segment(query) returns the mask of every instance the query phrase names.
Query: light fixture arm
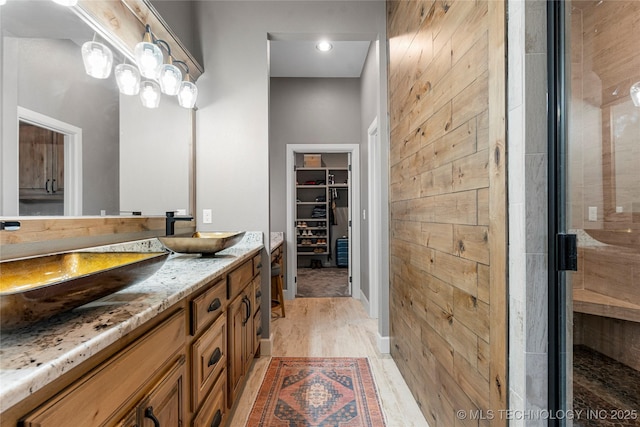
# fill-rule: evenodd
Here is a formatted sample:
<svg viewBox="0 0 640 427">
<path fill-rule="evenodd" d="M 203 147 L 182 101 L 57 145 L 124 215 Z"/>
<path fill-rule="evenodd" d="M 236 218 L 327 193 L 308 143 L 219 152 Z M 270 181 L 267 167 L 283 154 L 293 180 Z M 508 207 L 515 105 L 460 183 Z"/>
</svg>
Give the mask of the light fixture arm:
<svg viewBox="0 0 640 427">
<path fill-rule="evenodd" d="M 173 63 L 176 64 L 182 65 L 185 70 L 186 78 L 186 79 L 190 81 L 190 77 L 188 64 L 183 61 L 179 60 L 174 60 Z"/>
<path fill-rule="evenodd" d="M 160 45 L 164 47 L 167 52 L 168 57 L 171 58 L 172 58 L 171 51 L 169 44 L 165 41 L 161 39 L 155 39 L 154 43 L 158 45 Z"/>
</svg>

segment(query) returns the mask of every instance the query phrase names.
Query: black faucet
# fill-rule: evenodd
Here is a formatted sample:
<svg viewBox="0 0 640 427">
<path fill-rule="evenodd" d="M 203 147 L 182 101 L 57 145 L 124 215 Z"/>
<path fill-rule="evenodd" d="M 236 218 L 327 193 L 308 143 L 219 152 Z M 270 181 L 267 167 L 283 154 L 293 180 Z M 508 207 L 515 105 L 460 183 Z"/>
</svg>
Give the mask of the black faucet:
<svg viewBox="0 0 640 427">
<path fill-rule="evenodd" d="M 190 221 L 194 218 L 190 216 L 175 216 L 175 212 L 171 211 L 166 213 L 166 236 L 174 235 L 175 231 L 175 221 Z"/>
<path fill-rule="evenodd" d="M 19 221 L 0 221 L 0 230 L 15 231 L 19 229 L 21 224 Z"/>
</svg>

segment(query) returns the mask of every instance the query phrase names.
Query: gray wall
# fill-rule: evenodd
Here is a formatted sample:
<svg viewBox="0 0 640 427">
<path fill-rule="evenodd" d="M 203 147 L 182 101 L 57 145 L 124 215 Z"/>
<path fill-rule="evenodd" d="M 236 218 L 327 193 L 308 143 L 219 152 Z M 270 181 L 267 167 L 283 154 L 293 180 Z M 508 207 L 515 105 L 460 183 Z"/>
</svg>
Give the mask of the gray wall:
<svg viewBox="0 0 640 427">
<path fill-rule="evenodd" d="M 99 215 L 101 210 L 118 211 L 118 128 L 118 92 L 114 79 L 100 80 L 88 76 L 84 71 L 79 46 L 67 40 L 9 38 L 5 37 L 3 41 L 3 72 L 2 76 L 3 94 L 3 113 L 2 132 L 3 156 L 2 183 L 3 215 L 17 215 L 17 172 L 15 159 L 17 159 L 17 105 L 78 127 L 83 129 L 82 153 L 83 171 L 83 215 Z M 96 100 L 88 108 L 87 100 Z"/>
<path fill-rule="evenodd" d="M 267 237 L 270 230 L 269 211 L 269 127 L 269 94 L 268 33 L 347 34 L 374 34 L 384 41 L 386 37 L 386 23 L 385 4 L 381 1 L 290 1 L 286 2 L 254 1 L 202 1 L 195 4 L 202 45 L 205 72 L 198 82 L 199 92 L 197 127 L 197 198 L 198 213 L 204 208 L 213 209 L 213 223 L 205 228 L 199 219 L 198 226 L 202 229 L 232 230 L 237 229 L 262 231 Z M 382 93 L 386 93 L 386 49 L 381 49 L 380 68 Z M 264 336 L 269 337 L 269 314 L 266 309 L 263 313 Z M 379 105 L 380 117 L 387 117 L 386 100 Z M 269 289 L 268 277 L 263 275 L 262 288 Z M 263 304 L 268 306 L 269 292 L 263 292 Z M 388 135 L 385 125 L 381 135 Z"/>
<path fill-rule="evenodd" d="M 180 107 L 175 97 L 162 96 L 159 108 L 150 109 L 143 106 L 138 96 L 120 95 L 120 130 L 121 134 L 120 159 L 120 212 L 141 211 L 143 215 L 164 215 L 168 211 L 184 209 L 186 213 L 192 214 L 189 198 L 189 168 L 191 144 L 191 110 Z"/>
<path fill-rule="evenodd" d="M 270 115 L 269 119 L 270 197 L 271 230 L 286 232 L 286 144 L 334 144 L 345 143 L 354 144 L 360 142 L 360 79 L 354 78 L 272 78 L 270 90 Z"/>
<path fill-rule="evenodd" d="M 155 8 L 183 45 L 200 64 L 203 62 L 201 42 L 197 35 L 199 29 L 193 24 L 197 22 L 195 14 L 195 2 L 191 1 L 177 0 L 153 0 L 151 5 Z M 176 59 L 184 61 L 184 58 L 174 58 Z"/>
<path fill-rule="evenodd" d="M 368 173 L 369 169 L 368 154 L 368 129 L 371 124 L 378 114 L 378 107 L 380 101 L 378 64 L 377 53 L 377 42 L 373 42 L 370 46 L 361 77 L 361 118 L 360 131 L 361 149 L 360 153 L 361 163 L 361 197 L 360 202 L 361 210 L 367 210 L 366 219 L 363 219 L 361 213 L 354 213 L 354 217 L 359 215 L 362 220 L 361 233 L 361 255 L 360 259 L 361 271 L 360 280 L 361 291 L 370 302 L 370 294 L 369 261 L 368 255 L 369 247 L 369 225 L 368 221 L 370 216 L 368 209 L 370 186 L 368 182 Z"/>
</svg>

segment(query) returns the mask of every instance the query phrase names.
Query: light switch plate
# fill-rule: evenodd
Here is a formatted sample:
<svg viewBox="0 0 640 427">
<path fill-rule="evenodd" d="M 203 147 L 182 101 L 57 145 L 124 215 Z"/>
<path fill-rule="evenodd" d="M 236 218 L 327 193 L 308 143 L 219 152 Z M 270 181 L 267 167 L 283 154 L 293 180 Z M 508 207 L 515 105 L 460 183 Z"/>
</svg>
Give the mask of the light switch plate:
<svg viewBox="0 0 640 427">
<path fill-rule="evenodd" d="M 212 210 L 210 209 L 203 209 L 203 223 L 208 224 L 212 223 Z"/>
<path fill-rule="evenodd" d="M 597 207 L 593 206 L 590 206 L 588 209 L 588 220 L 591 221 L 597 221 Z"/>
</svg>

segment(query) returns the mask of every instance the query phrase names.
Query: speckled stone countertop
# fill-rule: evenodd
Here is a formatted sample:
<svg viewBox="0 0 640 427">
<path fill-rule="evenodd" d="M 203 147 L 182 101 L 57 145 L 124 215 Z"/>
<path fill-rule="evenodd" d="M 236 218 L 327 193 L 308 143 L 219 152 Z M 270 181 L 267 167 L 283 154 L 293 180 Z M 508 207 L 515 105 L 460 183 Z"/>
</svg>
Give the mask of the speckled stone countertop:
<svg viewBox="0 0 640 427">
<path fill-rule="evenodd" d="M 282 244 L 284 240 L 284 233 L 282 232 L 271 232 L 270 235 L 270 251 L 272 251 Z"/>
<path fill-rule="evenodd" d="M 0 412 L 4 411 L 59 377 L 179 301 L 205 285 L 216 276 L 224 274 L 263 249 L 262 232 L 247 232 L 241 242 L 211 257 L 202 257 L 198 255 L 172 254 L 158 271 L 145 281 L 128 287 L 106 297 L 32 326 L 0 335 Z M 162 250 L 162 246 L 156 238 L 141 241 L 90 249 L 94 251 L 141 250 L 147 251 Z"/>
</svg>

